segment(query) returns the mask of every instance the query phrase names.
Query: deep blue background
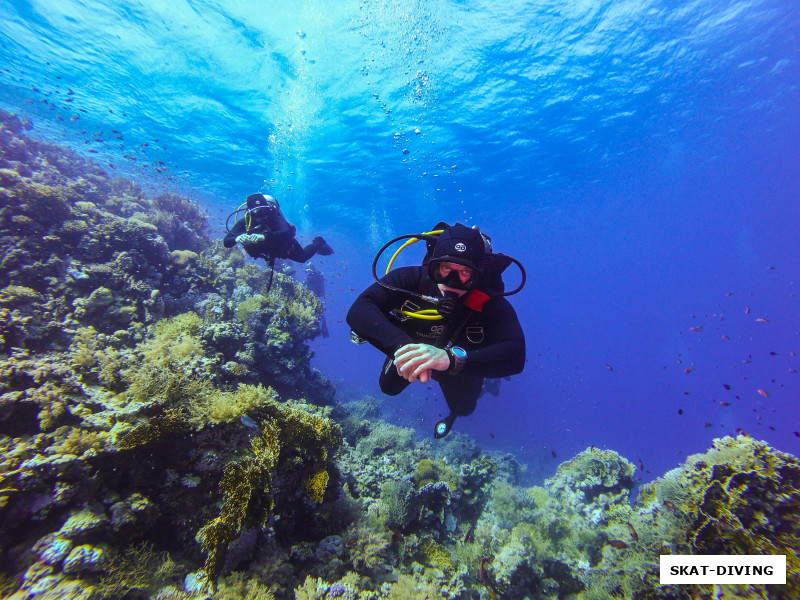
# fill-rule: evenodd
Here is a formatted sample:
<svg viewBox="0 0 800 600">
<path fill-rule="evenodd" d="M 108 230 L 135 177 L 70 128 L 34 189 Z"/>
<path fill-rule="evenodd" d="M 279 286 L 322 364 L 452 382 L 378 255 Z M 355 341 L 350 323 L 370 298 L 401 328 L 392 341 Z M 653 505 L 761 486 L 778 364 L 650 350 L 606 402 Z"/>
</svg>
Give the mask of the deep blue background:
<svg viewBox="0 0 800 600">
<path fill-rule="evenodd" d="M 610 1 L 478 2 L 387 0 L 282 4 L 227 2 L 89 2 L 54 0 L 0 5 L 0 102 L 35 121 L 34 134 L 91 153 L 106 169 L 135 176 L 148 190 L 182 190 L 208 205 L 215 229 L 221 233 L 225 215 L 254 190 L 275 194 L 305 241 L 321 232 L 337 250 L 333 257 L 313 260 L 327 275 L 329 338 L 314 341 L 315 364 L 337 383 L 343 399 L 368 394 L 381 398 L 376 382 L 381 358 L 373 348 L 352 346 L 343 316 L 358 292 L 370 283 L 369 265 L 376 250 L 394 235 L 423 231 L 440 221 L 476 223 L 493 238 L 495 249 L 518 257 L 527 267 L 528 285 L 513 299 L 528 338 L 528 367 L 457 426 L 487 446 L 520 454 L 534 479 L 550 475 L 558 462 L 591 445 L 615 449 L 645 467 L 648 480 L 738 428 L 796 455 L 800 450 L 800 359 L 800 260 L 798 254 L 800 143 L 800 6 L 787 0 Z M 384 404 L 396 422 L 418 426 L 426 436 L 444 404 L 436 390 L 418 385 Z M 422 256 L 414 247 L 402 255 L 409 265 Z"/>
</svg>

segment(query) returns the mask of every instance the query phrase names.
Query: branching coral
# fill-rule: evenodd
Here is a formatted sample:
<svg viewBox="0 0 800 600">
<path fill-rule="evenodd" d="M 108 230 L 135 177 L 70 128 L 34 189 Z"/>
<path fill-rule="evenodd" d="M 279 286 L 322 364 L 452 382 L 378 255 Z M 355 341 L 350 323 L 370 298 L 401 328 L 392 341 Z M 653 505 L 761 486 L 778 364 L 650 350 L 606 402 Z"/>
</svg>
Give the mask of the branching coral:
<svg viewBox="0 0 800 600">
<path fill-rule="evenodd" d="M 217 575 L 222 565 L 228 543 L 238 534 L 247 517 L 252 497 L 257 493 L 266 491 L 267 511 L 273 506 L 268 496 L 269 484 L 271 480 L 270 472 L 274 467 L 278 457 L 279 447 L 273 439 L 271 444 L 261 438 L 256 438 L 252 443 L 253 456 L 229 464 L 225 469 L 220 485 L 223 496 L 223 504 L 220 514 L 198 531 L 197 538 L 207 556 L 204 568 L 206 573 L 213 577 Z M 261 520 L 265 519 L 266 515 L 262 513 Z"/>
<path fill-rule="evenodd" d="M 70 358 L 72 366 L 76 371 L 90 376 L 112 390 L 118 391 L 122 389 L 123 381 L 124 356 L 110 343 L 113 337 L 98 333 L 96 329 L 90 326 L 78 329 L 70 350 Z"/>
<path fill-rule="evenodd" d="M 187 417 L 183 411 L 176 409 L 167 409 L 157 415 L 136 424 L 119 435 L 117 446 L 118 450 L 128 450 L 162 440 L 171 434 L 188 429 L 189 425 Z"/>
<path fill-rule="evenodd" d="M 55 431 L 54 439 L 54 444 L 47 450 L 49 454 L 60 455 L 71 455 L 82 456 L 89 451 L 94 455 L 106 449 L 106 442 L 109 436 L 108 432 L 96 431 L 92 431 L 64 426 Z"/>
<path fill-rule="evenodd" d="M 161 321 L 154 326 L 153 336 L 138 346 L 136 350 L 141 360 L 124 374 L 130 384 L 127 392 L 130 399 L 144 404 L 154 402 L 164 405 L 175 404 L 182 399 L 207 396 L 211 391 L 204 360 L 204 347 L 200 336 L 202 332 L 203 322 L 195 313 L 186 313 Z"/>
<path fill-rule="evenodd" d="M 306 489 L 309 497 L 316 503 L 320 503 L 323 501 L 325 492 L 330 478 L 326 470 L 320 470 L 313 474 L 309 479 L 306 485 Z"/>
<path fill-rule="evenodd" d="M 223 562 L 228 543 L 238 534 L 246 520 L 252 518 L 257 522 L 264 522 L 273 506 L 269 490 L 282 448 L 290 447 L 307 456 L 312 464 L 321 465 L 314 472 L 313 500 L 319 502 L 323 500 L 333 466 L 328 463 L 328 456 L 340 446 L 342 441 L 341 430 L 337 424 L 329 419 L 303 408 L 283 405 L 269 398 L 262 397 L 263 401 L 251 411 L 259 425 L 261 435 L 251 441 L 251 455 L 231 463 L 226 467 L 220 484 L 223 500 L 220 514 L 199 530 L 197 537 L 207 555 L 204 570 L 211 577 L 216 577 Z"/>
<path fill-rule="evenodd" d="M 263 583 L 254 578 L 249 578 L 242 573 L 234 573 L 227 577 L 220 578 L 217 585 L 217 591 L 213 596 L 214 600 L 273 600 L 274 596 L 269 587 Z"/>
<path fill-rule="evenodd" d="M 216 424 L 233 421 L 251 413 L 268 403 L 277 401 L 278 397 L 272 388 L 265 389 L 261 386 L 255 386 L 242 384 L 233 392 L 215 390 L 207 394 L 197 395 L 189 399 L 187 406 L 189 413 L 189 420 L 198 427 L 207 424 Z"/>
<path fill-rule="evenodd" d="M 175 563 L 167 552 L 156 551 L 152 545 L 147 543 L 141 543 L 129 547 L 111 559 L 104 569 L 99 582 L 99 591 L 106 598 L 120 598 L 131 592 L 154 592 L 162 586 L 173 582 L 182 571 L 181 567 Z"/>
<path fill-rule="evenodd" d="M 403 530 L 406 526 L 412 517 L 410 513 L 411 501 L 413 494 L 413 489 L 411 484 L 406 481 L 398 481 L 390 480 L 385 482 L 380 495 L 382 509 L 381 514 L 388 528 L 396 530 Z"/>
</svg>

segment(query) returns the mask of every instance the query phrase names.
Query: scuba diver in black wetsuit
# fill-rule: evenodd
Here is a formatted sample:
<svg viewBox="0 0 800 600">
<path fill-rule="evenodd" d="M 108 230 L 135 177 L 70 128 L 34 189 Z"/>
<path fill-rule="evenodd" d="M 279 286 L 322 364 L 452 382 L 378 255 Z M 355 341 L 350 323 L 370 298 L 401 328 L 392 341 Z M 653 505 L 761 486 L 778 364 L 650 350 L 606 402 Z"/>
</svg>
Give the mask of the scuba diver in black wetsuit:
<svg viewBox="0 0 800 600">
<path fill-rule="evenodd" d="M 295 238 L 296 228 L 286 220 L 276 199 L 272 196 L 258 193 L 247 197 L 246 204 L 239 207 L 228 219 L 244 210 L 244 216 L 235 223 L 233 227 L 228 229 L 222 244 L 228 249 L 239 243 L 252 258 L 264 258 L 272 269 L 276 258 L 288 259 L 301 263 L 308 261 L 315 254 L 326 256 L 332 254 L 333 250 L 321 236 L 315 237 L 312 243 L 303 248 Z"/>
<path fill-rule="evenodd" d="M 451 413 L 435 425 L 434 436 L 439 439 L 447 435 L 457 417 L 470 415 L 475 409 L 485 378 L 499 378 L 521 373 L 525 363 L 525 341 L 522 329 L 512 305 L 505 297 L 521 290 L 525 281 L 525 271 L 516 259 L 492 252 L 490 240 L 477 229 L 461 224 L 450 226 L 442 222 L 430 233 L 401 236 L 385 244 L 373 261 L 373 272 L 376 282 L 359 295 L 346 316 L 355 343 L 369 342 L 388 356 L 378 382 L 382 391 L 391 396 L 397 395 L 415 380 L 425 384 L 432 379 L 438 381 Z M 422 266 L 397 268 L 378 280 L 376 265 L 381 254 L 392 244 L 403 239 L 409 239 L 395 254 L 388 268 L 403 248 L 422 239 L 427 242 L 428 250 Z M 522 271 L 522 284 L 512 292 L 505 292 L 501 274 L 513 261 Z"/>
</svg>

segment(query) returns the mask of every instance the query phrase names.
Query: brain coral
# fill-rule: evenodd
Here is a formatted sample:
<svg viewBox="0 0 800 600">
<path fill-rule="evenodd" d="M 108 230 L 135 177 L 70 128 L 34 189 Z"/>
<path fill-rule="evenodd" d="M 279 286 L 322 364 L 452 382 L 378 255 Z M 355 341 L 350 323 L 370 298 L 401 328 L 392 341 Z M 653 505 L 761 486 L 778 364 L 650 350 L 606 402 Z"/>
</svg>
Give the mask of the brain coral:
<svg viewBox="0 0 800 600">
<path fill-rule="evenodd" d="M 580 491 L 586 501 L 591 501 L 603 493 L 609 497 L 626 496 L 635 484 L 635 466 L 613 450 L 600 450 L 593 447 L 578 454 L 572 459 L 560 465 L 554 477 L 547 481 L 547 486 L 554 494 L 561 495 L 568 490 Z"/>
</svg>

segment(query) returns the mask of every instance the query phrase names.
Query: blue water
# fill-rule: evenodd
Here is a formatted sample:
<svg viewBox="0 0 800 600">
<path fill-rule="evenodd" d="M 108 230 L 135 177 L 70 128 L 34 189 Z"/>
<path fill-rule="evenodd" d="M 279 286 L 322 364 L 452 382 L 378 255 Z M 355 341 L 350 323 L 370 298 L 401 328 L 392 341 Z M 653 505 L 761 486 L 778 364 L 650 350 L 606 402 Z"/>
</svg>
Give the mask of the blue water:
<svg viewBox="0 0 800 600">
<path fill-rule="evenodd" d="M 343 317 L 357 293 L 372 281 L 368 270 L 375 251 L 392 236 L 426 230 L 440 220 L 477 224 L 493 238 L 495 249 L 518 257 L 527 267 L 528 284 L 513 300 L 526 332 L 529 362 L 524 373 L 502 384 L 500 397 L 485 396 L 474 415 L 456 425 L 488 448 L 514 452 L 527 462 L 532 479 L 548 476 L 560 461 L 589 446 L 613 448 L 643 467 L 642 478 L 654 478 L 720 436 L 742 430 L 785 451 L 800 454 L 800 297 L 800 5 L 794 0 L 700 0 L 676 3 L 642 0 L 444 1 L 398 0 L 262 2 L 17 1 L 0 3 L 0 103 L 32 119 L 34 135 L 71 146 L 117 172 L 134 176 L 149 190 L 177 189 L 208 205 L 216 232 L 223 231 L 224 217 L 253 190 L 275 194 L 304 241 L 323 233 L 337 253 L 313 261 L 327 276 L 329 338 L 314 341 L 315 365 L 336 382 L 343 398 L 379 393 L 376 380 L 382 357 L 374 348 L 352 346 Z M 428 433 L 445 404 L 436 390 L 418 385 L 385 403 L 390 418 Z M 412 248 L 403 255 L 409 265 L 422 257 Z"/>
</svg>

